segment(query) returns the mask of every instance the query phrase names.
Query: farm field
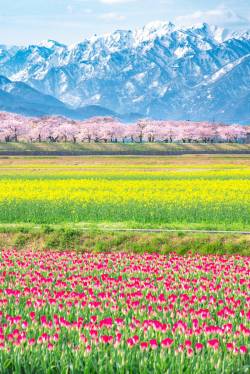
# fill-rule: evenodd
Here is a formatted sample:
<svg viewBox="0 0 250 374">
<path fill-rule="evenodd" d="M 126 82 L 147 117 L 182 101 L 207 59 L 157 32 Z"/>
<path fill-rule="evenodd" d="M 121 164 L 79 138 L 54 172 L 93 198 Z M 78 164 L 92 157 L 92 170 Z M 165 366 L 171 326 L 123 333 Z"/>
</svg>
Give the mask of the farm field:
<svg viewBox="0 0 250 374">
<path fill-rule="evenodd" d="M 219 373 L 245 373 L 249 367 L 248 345 L 249 339 L 249 296 L 248 291 L 249 257 L 233 256 L 202 256 L 198 255 L 181 257 L 174 255 L 107 253 L 103 254 L 64 252 L 17 251 L 13 250 L 2 250 L 0 260 L 1 282 L 0 303 L 1 307 L 0 356 L 1 373 L 139 373 L 186 373 L 190 374 Z"/>
<path fill-rule="evenodd" d="M 119 373 L 218 374 L 247 373 L 249 366 L 249 300 L 250 236 L 237 233 L 187 233 L 180 230 L 195 229 L 250 231 L 250 155 L 189 155 L 161 157 L 118 156 L 60 157 L 0 157 L 0 372 L 4 374 Z M 178 232 L 146 232 L 154 228 L 179 230 Z M 121 232 L 115 230 L 145 228 L 145 232 Z"/>
<path fill-rule="evenodd" d="M 46 224 L 77 225 L 78 228 L 99 225 L 115 228 L 143 227 L 148 228 L 199 228 L 230 230 L 249 230 L 250 226 L 250 155 L 188 155 L 184 156 L 154 157 L 42 157 L 38 158 L 26 157 L 1 157 L 0 162 L 0 224 Z"/>
</svg>

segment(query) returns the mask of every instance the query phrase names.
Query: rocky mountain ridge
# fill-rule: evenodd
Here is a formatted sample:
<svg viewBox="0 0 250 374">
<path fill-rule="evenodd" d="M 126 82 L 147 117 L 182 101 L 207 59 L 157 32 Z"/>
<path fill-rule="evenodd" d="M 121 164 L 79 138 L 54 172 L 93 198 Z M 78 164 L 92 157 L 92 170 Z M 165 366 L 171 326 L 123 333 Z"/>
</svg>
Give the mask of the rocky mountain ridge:
<svg viewBox="0 0 250 374">
<path fill-rule="evenodd" d="M 232 33 L 218 27 L 206 24 L 202 24 L 187 28 L 179 28 L 171 23 L 153 22 L 138 30 L 118 30 L 111 34 L 93 37 L 75 45 L 69 46 L 50 40 L 34 45 L 22 47 L 12 47 L 0 46 L 0 74 L 14 81 L 22 82 L 44 95 L 49 95 L 73 111 L 86 106 L 98 106 L 127 117 L 128 112 L 158 119 L 164 118 L 249 123 L 250 119 L 250 32 Z"/>
</svg>

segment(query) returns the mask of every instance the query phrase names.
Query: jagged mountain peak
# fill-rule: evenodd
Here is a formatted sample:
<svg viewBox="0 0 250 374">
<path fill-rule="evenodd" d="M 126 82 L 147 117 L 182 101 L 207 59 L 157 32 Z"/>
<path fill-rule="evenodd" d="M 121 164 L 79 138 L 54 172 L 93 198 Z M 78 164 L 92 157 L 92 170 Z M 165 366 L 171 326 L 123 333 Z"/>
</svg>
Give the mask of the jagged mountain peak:
<svg viewBox="0 0 250 374">
<path fill-rule="evenodd" d="M 135 37 L 139 37 L 144 40 L 149 40 L 156 37 L 160 37 L 165 36 L 170 33 L 176 28 L 174 24 L 170 22 L 158 21 L 153 21 L 143 26 L 145 27 L 136 30 L 135 33 Z"/>
<path fill-rule="evenodd" d="M 100 48 L 106 47 L 116 47 L 117 49 L 130 48 L 135 48 L 142 43 L 152 43 L 155 39 L 170 38 L 172 34 L 175 34 L 180 40 L 191 35 L 194 37 L 208 39 L 220 43 L 229 38 L 232 34 L 227 30 L 220 27 L 203 23 L 192 26 L 176 26 L 171 22 L 157 21 L 153 21 L 140 28 L 133 30 L 118 29 L 111 33 L 100 35 L 101 36 L 95 35 L 76 44 L 69 46 L 69 50 L 75 50 L 80 48 L 84 48 L 86 49 L 94 45 Z"/>
</svg>

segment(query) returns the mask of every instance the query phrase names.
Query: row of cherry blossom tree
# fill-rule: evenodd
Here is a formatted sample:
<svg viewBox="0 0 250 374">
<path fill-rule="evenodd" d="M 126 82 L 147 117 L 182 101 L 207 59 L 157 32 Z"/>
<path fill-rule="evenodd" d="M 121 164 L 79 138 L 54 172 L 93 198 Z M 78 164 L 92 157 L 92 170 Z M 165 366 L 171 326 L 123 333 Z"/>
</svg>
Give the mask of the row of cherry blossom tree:
<svg viewBox="0 0 250 374">
<path fill-rule="evenodd" d="M 106 143 L 111 142 L 181 142 L 185 143 L 200 142 L 206 143 L 215 142 L 237 142 L 245 140 L 249 131 L 247 126 L 214 124 L 208 122 L 170 121 L 141 120 L 136 123 L 130 124 L 124 124 L 111 117 L 96 117 L 82 121 L 76 121 L 57 116 L 51 116 L 40 118 L 32 118 L 4 112 L 0 112 L 0 142 L 71 142 L 75 143 L 82 142 L 102 142 Z"/>
</svg>

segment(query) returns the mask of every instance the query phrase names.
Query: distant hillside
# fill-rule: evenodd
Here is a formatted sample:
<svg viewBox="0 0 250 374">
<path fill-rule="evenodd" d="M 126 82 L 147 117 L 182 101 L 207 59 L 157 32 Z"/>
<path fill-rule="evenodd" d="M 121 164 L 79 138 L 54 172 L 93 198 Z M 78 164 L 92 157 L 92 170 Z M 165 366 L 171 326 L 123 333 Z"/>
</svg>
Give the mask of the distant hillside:
<svg viewBox="0 0 250 374">
<path fill-rule="evenodd" d="M 59 115 L 68 117 L 74 119 L 85 119 L 97 116 L 113 116 L 122 119 L 126 119 L 126 116 L 122 116 L 110 110 L 97 105 L 91 105 L 75 109 L 71 108 L 52 96 L 44 94 L 22 82 L 18 82 L 12 81 L 3 76 L 0 76 L 0 111 L 12 112 L 15 113 L 30 116 L 37 116 L 39 117 L 47 115 Z"/>
</svg>

